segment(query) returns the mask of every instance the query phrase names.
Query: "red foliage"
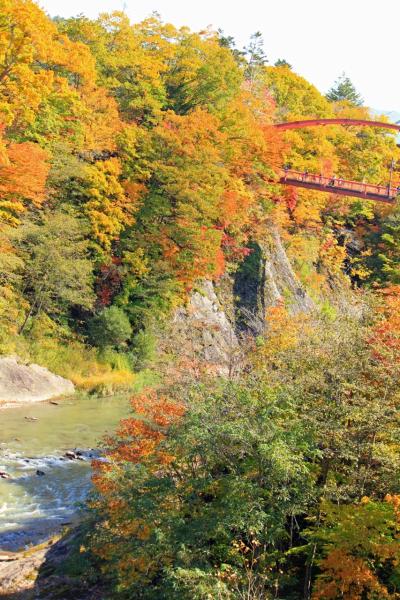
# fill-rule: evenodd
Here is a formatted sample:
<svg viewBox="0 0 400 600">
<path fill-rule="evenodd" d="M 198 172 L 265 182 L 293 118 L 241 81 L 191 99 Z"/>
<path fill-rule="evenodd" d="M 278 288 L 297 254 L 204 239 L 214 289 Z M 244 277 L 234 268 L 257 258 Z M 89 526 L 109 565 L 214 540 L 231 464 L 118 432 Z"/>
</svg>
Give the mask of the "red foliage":
<svg viewBox="0 0 400 600">
<path fill-rule="evenodd" d="M 100 308 L 108 306 L 111 304 L 114 297 L 121 288 L 122 282 L 122 276 L 119 267 L 120 259 L 114 258 L 113 259 L 111 264 L 105 264 L 100 267 L 100 273 L 96 282 L 97 303 Z"/>
<path fill-rule="evenodd" d="M 131 403 L 134 416 L 122 420 L 115 436 L 107 440 L 109 449 L 107 454 L 117 462 L 124 461 L 139 463 L 152 457 L 155 465 L 170 463 L 170 457 L 158 447 L 165 438 L 169 427 L 183 416 L 185 410 L 183 405 L 162 395 L 153 390 L 148 389 L 132 398 Z M 102 475 L 106 475 L 110 469 L 109 464 L 97 461 L 93 464 L 95 469 L 94 484 L 102 491 L 109 484 L 104 482 Z"/>
<path fill-rule="evenodd" d="M 296 207 L 298 199 L 298 194 L 296 189 L 292 186 L 288 186 L 288 187 L 284 189 L 283 196 L 285 203 L 290 214 Z"/>
</svg>

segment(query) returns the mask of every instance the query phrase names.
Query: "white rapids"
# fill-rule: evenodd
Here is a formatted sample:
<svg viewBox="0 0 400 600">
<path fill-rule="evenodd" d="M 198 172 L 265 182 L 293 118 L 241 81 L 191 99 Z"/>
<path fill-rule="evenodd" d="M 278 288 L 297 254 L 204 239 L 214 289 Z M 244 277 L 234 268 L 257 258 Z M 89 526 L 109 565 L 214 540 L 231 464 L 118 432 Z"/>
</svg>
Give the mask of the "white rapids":
<svg viewBox="0 0 400 600">
<path fill-rule="evenodd" d="M 0 413 L 0 473 L 6 473 L 8 478 L 0 478 L 0 550 L 16 550 L 44 540 L 63 525 L 74 520 L 90 489 L 91 483 L 91 458 L 98 456 L 102 437 L 113 430 L 121 417 L 126 416 L 129 406 L 126 397 L 104 399 L 92 398 L 79 399 L 75 398 L 62 401 L 57 405 L 40 404 L 2 409 Z M 72 460 L 65 456 L 66 452 L 77 449 L 77 458 Z"/>
</svg>

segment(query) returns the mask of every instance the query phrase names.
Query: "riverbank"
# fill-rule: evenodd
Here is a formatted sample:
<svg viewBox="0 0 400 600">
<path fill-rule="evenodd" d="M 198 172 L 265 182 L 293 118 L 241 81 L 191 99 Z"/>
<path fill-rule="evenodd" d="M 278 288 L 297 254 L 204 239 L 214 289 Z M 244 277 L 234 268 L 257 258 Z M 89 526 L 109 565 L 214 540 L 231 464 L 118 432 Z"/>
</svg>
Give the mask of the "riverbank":
<svg viewBox="0 0 400 600">
<path fill-rule="evenodd" d="M 0 552 L 0 600 L 7 600 L 68 600 L 104 600 L 103 592 L 96 583 L 81 579 L 77 565 L 80 561 L 80 545 L 81 528 L 77 527 L 52 537 L 41 544 L 30 548 L 22 552 Z"/>
<path fill-rule="evenodd" d="M 35 596 L 35 589 L 40 570 L 44 563 L 50 547 L 57 541 L 60 537 L 49 540 L 38 546 L 33 547 L 23 552 L 0 552 L 0 598 L 5 599 L 32 600 Z"/>
<path fill-rule="evenodd" d="M 16 401 L 0 401 L 0 411 L 7 409 L 19 408 L 33 404 L 39 404 L 51 405 L 56 406 L 69 396 L 57 396 L 47 400 L 38 400 L 34 402 Z"/>
</svg>

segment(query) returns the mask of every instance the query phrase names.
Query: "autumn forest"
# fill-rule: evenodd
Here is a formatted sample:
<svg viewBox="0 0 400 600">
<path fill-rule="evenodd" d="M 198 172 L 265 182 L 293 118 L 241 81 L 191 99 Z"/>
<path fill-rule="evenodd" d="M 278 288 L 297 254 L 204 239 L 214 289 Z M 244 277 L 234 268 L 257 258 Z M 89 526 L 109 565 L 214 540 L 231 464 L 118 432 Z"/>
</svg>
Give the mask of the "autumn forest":
<svg viewBox="0 0 400 600">
<path fill-rule="evenodd" d="M 104 457 L 93 462 L 93 484 L 67 573 L 93 599 L 114 600 L 391 600 L 400 599 L 400 211 L 396 200 L 386 203 L 334 193 L 338 178 L 385 186 L 400 187 L 400 154 L 395 131 L 374 127 L 331 125 L 285 131 L 274 124 L 310 119 L 388 120 L 371 114 L 349 78 L 342 74 L 325 96 L 282 59 L 270 64 L 267 43 L 257 31 L 242 49 L 223 30 L 176 28 L 155 14 L 135 24 L 121 11 L 96 18 L 49 18 L 33 0 L 0 0 L 0 355 L 17 355 L 72 381 L 81 394 L 99 397 L 119 393 L 130 397 L 130 413 L 104 441 Z M 333 179 L 332 193 L 280 184 L 282 168 Z"/>
</svg>

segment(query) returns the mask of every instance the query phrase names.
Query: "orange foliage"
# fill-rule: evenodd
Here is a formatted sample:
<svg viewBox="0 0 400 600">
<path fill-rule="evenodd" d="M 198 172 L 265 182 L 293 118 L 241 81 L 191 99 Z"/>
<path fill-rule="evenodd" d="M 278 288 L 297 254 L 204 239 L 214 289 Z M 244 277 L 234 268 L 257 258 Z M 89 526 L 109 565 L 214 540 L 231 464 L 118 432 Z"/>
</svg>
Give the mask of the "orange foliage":
<svg viewBox="0 0 400 600">
<path fill-rule="evenodd" d="M 348 554 L 342 549 L 338 548 L 331 551 L 325 559 L 321 561 L 320 565 L 324 573 L 318 580 L 312 598 L 314 600 L 362 600 L 365 598 L 380 598 L 380 600 L 388 599 L 392 597 L 384 585 L 380 584 L 377 578 L 362 559 Z"/>
<path fill-rule="evenodd" d="M 5 155 L 3 163 L 0 167 L 0 218 L 4 221 L 11 224 L 18 224 L 17 215 L 25 211 L 28 202 L 38 206 L 45 200 L 45 185 L 49 170 L 48 154 L 36 144 L 30 142 L 14 143 L 5 148 Z"/>
<path fill-rule="evenodd" d="M 165 438 L 169 426 L 181 418 L 184 413 L 184 406 L 152 390 L 147 389 L 131 399 L 131 405 L 135 416 L 122 420 L 114 438 L 108 438 L 109 449 L 108 454 L 115 462 L 125 461 L 139 463 L 147 459 L 151 459 L 155 465 L 168 464 L 173 459 L 157 448 Z M 108 473 L 109 467 L 108 463 L 96 462 L 95 466 L 97 473 L 95 477 L 95 484 L 103 493 L 108 486 L 107 482 L 100 476 Z"/>
<path fill-rule="evenodd" d="M 340 534 L 332 539 L 327 556 L 318 562 L 322 574 L 318 576 L 312 600 L 338 600 L 342 598 L 346 600 L 387 599 L 394 600 L 398 598 L 396 591 L 392 592 L 378 579 L 392 568 L 397 568 L 399 557 L 399 549 L 398 538 L 400 527 L 400 496 L 387 494 L 384 503 L 373 503 L 368 496 L 362 497 L 360 503 L 352 506 L 348 505 L 342 507 L 343 522 L 340 517 L 340 508 L 335 514 L 333 521 L 337 526 Z M 393 510 L 392 514 L 386 512 L 385 503 L 390 505 Z M 358 535 L 355 528 L 357 521 L 359 525 Z M 382 513 L 374 512 L 378 508 Z M 385 564 L 385 569 L 380 569 Z"/>
<path fill-rule="evenodd" d="M 109 447 L 108 454 L 109 462 L 97 461 L 93 462 L 94 473 L 93 480 L 96 490 L 101 494 L 101 499 L 93 504 L 101 507 L 102 512 L 108 517 L 105 527 L 118 530 L 119 534 L 128 537 L 134 537 L 141 541 L 147 540 L 151 536 L 152 525 L 140 518 L 133 519 L 129 516 L 128 507 L 123 497 L 119 495 L 121 490 L 114 475 L 125 462 L 145 465 L 149 471 L 158 472 L 173 461 L 174 457 L 165 452 L 160 446 L 168 433 L 168 428 L 182 417 L 184 413 L 184 406 L 152 390 L 148 389 L 132 398 L 131 403 L 134 416 L 122 420 L 114 438 L 107 439 Z M 123 571 L 128 568 L 130 578 L 143 567 L 134 558 L 130 557 L 125 564 L 119 564 L 119 568 Z M 109 544 L 96 548 L 96 554 L 106 560 L 112 556 L 113 546 Z"/>
<path fill-rule="evenodd" d="M 378 311 L 381 315 L 381 319 L 374 329 L 370 341 L 375 356 L 383 365 L 387 365 L 391 368 L 396 365 L 400 367 L 400 285 L 395 285 L 380 291 L 384 301 Z"/>
<path fill-rule="evenodd" d="M 44 198 L 44 189 L 49 169 L 48 158 L 48 154 L 36 144 L 28 142 L 17 144 L 11 144 L 8 148 L 9 165 L 1 167 L 1 176 L 0 193 L 31 200 L 35 205 L 40 205 Z"/>
</svg>

